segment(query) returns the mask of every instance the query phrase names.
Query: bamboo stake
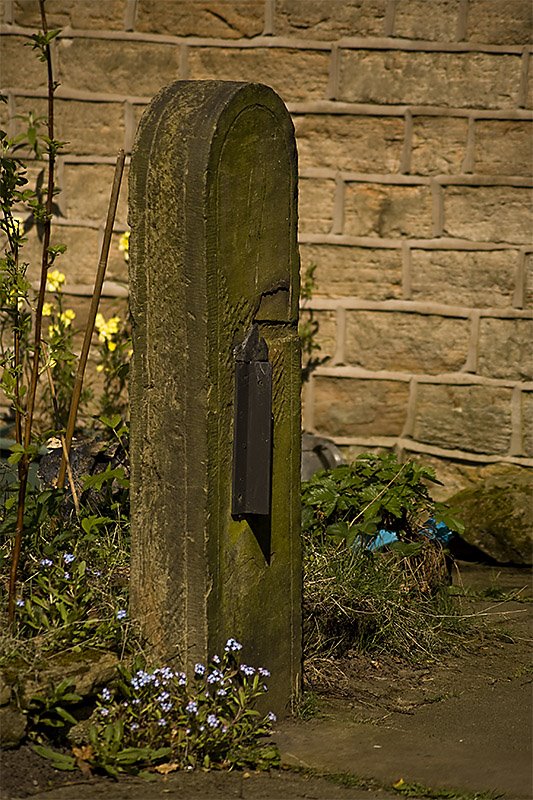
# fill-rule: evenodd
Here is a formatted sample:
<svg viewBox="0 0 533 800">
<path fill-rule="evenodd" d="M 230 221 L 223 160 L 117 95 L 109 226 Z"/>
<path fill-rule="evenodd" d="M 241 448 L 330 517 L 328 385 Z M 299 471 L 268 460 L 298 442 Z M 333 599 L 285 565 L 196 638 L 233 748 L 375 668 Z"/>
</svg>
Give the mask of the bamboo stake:
<svg viewBox="0 0 533 800">
<path fill-rule="evenodd" d="M 85 370 L 87 362 L 107 264 L 112 232 L 118 201 L 125 159 L 124 151 L 120 150 L 117 156 L 114 178 L 110 199 L 107 218 L 97 272 L 82 349 L 79 360 L 71 401 L 65 436 L 66 447 L 63 451 L 57 482 L 58 489 L 64 487 L 66 473 L 81 393 Z"/>
<path fill-rule="evenodd" d="M 79 519 L 80 513 L 80 508 L 78 496 L 74 481 L 70 463 L 66 447 L 65 435 L 62 431 L 59 435 L 62 448 L 62 452 L 67 460 L 67 474 L 74 504 L 76 515 Z M 59 410 L 56 391 L 51 369 L 49 355 L 47 347 L 43 341 L 42 345 L 44 354 L 46 361 L 46 371 L 53 405 L 56 419 L 59 419 Z"/>
</svg>

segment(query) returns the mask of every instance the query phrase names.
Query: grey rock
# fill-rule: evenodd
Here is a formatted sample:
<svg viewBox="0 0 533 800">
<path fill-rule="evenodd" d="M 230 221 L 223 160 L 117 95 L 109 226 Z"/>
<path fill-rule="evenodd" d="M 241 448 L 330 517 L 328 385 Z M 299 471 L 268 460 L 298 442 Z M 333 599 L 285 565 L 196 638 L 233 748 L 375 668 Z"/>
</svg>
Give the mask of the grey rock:
<svg viewBox="0 0 533 800">
<path fill-rule="evenodd" d="M 302 435 L 301 481 L 307 481 L 317 472 L 324 469 L 330 469 L 345 463 L 342 453 L 332 440 L 304 432 Z"/>
<path fill-rule="evenodd" d="M 27 722 L 25 715 L 15 707 L 9 705 L 0 708 L 0 747 L 5 748 L 13 748 L 18 746 L 25 735 Z"/>
<path fill-rule="evenodd" d="M 524 468 L 510 466 L 498 467 L 481 482 L 454 495 L 447 501 L 454 510 L 457 516 L 466 526 L 462 537 L 468 544 L 477 548 L 484 554 L 498 563 L 507 564 L 528 565 L 533 563 L 533 471 Z"/>
</svg>

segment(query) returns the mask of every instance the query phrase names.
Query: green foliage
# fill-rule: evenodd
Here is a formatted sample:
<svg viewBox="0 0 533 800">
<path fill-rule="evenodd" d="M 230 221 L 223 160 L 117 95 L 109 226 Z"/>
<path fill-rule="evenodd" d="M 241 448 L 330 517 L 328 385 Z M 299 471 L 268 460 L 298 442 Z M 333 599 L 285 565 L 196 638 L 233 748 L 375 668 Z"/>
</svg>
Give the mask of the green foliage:
<svg viewBox="0 0 533 800">
<path fill-rule="evenodd" d="M 25 509 L 25 531 L 19 568 L 20 575 L 15 633 L 19 642 L 19 649 L 48 655 L 69 649 L 102 648 L 122 652 L 128 640 L 136 641 L 129 624 L 122 613 L 128 603 L 129 523 L 127 512 L 127 480 L 123 475 L 123 467 L 115 471 L 100 473 L 100 495 L 91 495 L 88 504 L 82 505 L 79 518 L 65 510 L 65 492 L 54 489 L 42 490 L 35 488 L 28 491 Z M 8 570 L 14 526 L 17 510 L 17 484 L 6 490 L 0 529 L 0 576 Z M 118 496 L 112 488 L 118 477 L 125 486 L 118 489 Z M 16 651 L 2 656 L 2 661 L 18 656 Z"/>
<path fill-rule="evenodd" d="M 303 529 L 306 534 L 335 542 L 345 542 L 348 547 L 352 547 L 357 543 L 368 543 L 382 528 L 395 533 L 399 539 L 413 540 L 431 517 L 459 531 L 463 530 L 461 524 L 452 517 L 447 506 L 432 500 L 426 482 L 434 483 L 438 482 L 432 469 L 411 461 L 400 464 L 393 452 L 382 455 L 366 453 L 357 457 L 352 464 L 317 473 L 302 488 L 303 512 Z"/>
<path fill-rule="evenodd" d="M 279 754 L 274 746 L 263 741 L 271 732 L 275 714 L 262 715 L 254 708 L 256 701 L 268 690 L 265 681 L 269 676 L 268 670 L 240 664 L 236 655 L 242 646 L 233 639 L 228 639 L 222 658 L 214 656 L 208 665 L 196 664 L 192 680 L 188 680 L 185 674 L 165 667 L 148 671 L 142 668 L 139 658 L 131 669 L 118 666 L 119 677 L 113 689 L 105 688 L 100 695 L 89 734 L 90 752 L 87 758 L 90 764 L 116 777 L 120 772 L 135 772 L 150 765 L 165 762 L 174 769 L 242 768 L 247 767 L 265 769 L 279 764 Z"/>
<path fill-rule="evenodd" d="M 42 741 L 43 737 L 46 739 L 57 738 L 64 734 L 65 729 L 73 725 L 77 721 L 68 710 L 68 707 L 79 703 L 83 698 L 73 690 L 73 683 L 68 679 L 64 679 L 56 686 L 51 686 L 45 693 L 32 696 L 27 709 L 28 723 L 31 738 L 37 741 Z"/>
</svg>

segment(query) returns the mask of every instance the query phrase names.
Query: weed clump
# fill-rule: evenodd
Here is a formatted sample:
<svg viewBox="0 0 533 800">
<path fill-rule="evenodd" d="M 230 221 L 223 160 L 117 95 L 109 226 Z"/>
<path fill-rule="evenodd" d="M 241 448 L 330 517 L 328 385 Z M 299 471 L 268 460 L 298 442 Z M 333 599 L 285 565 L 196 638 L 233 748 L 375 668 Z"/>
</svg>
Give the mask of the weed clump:
<svg viewBox="0 0 533 800">
<path fill-rule="evenodd" d="M 448 557 L 442 540 L 451 535 L 447 524 L 459 531 L 461 527 L 445 505 L 433 502 L 426 482 L 437 482 L 433 471 L 414 462 L 399 463 L 393 453 L 383 455 L 363 454 L 350 465 L 319 472 L 303 486 L 304 594 L 304 641 L 306 658 L 344 656 L 352 647 L 361 652 L 385 651 L 407 659 L 431 658 L 447 646 L 447 634 L 457 629 L 457 619 L 448 590 L 449 580 Z"/>
</svg>

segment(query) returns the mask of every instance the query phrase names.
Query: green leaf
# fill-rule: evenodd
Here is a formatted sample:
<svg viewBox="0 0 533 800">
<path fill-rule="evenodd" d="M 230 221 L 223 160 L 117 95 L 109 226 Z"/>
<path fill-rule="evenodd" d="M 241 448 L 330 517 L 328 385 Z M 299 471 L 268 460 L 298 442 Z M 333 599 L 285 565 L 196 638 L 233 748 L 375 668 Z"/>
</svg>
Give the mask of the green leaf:
<svg viewBox="0 0 533 800">
<path fill-rule="evenodd" d="M 76 769 L 76 761 L 74 757 L 61 753 L 43 745 L 34 744 L 30 747 L 40 756 L 51 761 L 54 768 L 65 771 L 72 771 Z"/>
<path fill-rule="evenodd" d="M 55 710 L 58 715 L 64 720 L 69 723 L 73 725 L 77 723 L 77 720 L 66 710 L 60 706 L 56 706 L 54 710 Z"/>
<path fill-rule="evenodd" d="M 338 541 L 346 540 L 350 532 L 350 527 L 348 523 L 344 521 L 340 521 L 334 523 L 330 525 L 326 528 L 326 534 L 331 537 Z"/>
</svg>

